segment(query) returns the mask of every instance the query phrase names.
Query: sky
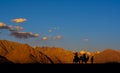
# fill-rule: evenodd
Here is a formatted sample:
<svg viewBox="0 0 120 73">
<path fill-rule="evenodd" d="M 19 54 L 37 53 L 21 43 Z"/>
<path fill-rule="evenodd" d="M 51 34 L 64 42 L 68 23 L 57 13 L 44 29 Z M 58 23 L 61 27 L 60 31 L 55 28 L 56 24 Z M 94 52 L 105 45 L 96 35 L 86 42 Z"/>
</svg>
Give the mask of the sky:
<svg viewBox="0 0 120 73">
<path fill-rule="evenodd" d="M 91 51 L 96 50 L 102 50 L 106 48 L 110 48 L 119 50 L 120 48 L 120 32 L 119 34 L 120 28 L 120 1 L 118 0 L 0 0 L 0 18 L 1 26 L 3 26 L 8 27 L 7 29 L 1 28 L 0 31 L 0 39 L 6 39 L 21 42 L 30 44 L 32 46 L 36 45 L 39 46 L 45 46 L 43 45 L 52 46 L 56 46 L 71 50 L 87 50 Z M 24 19 L 23 21 L 19 22 L 13 21 L 16 19 L 20 19 L 18 18 Z M 8 26 L 10 26 L 14 27 L 14 31 L 10 31 L 10 27 Z M 15 27 L 17 26 L 20 28 L 20 27 L 24 29 L 19 29 Z"/>
</svg>

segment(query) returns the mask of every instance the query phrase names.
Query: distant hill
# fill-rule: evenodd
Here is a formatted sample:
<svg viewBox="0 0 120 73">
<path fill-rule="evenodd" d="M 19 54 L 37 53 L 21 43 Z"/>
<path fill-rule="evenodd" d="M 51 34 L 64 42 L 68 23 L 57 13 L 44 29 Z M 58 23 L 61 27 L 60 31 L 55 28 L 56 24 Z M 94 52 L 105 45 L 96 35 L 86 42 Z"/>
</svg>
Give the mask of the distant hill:
<svg viewBox="0 0 120 73">
<path fill-rule="evenodd" d="M 58 47 L 36 47 L 34 48 L 27 44 L 24 44 L 20 43 L 7 40 L 0 40 L 0 63 L 7 62 L 11 62 L 17 64 L 36 64 L 34 63 L 41 64 L 62 64 L 66 63 L 71 64 L 73 63 L 74 54 L 75 53 L 69 50 L 66 50 L 62 48 Z M 94 56 L 94 63 L 119 63 L 120 61 L 120 51 L 115 50 L 111 49 L 105 49 L 105 50 L 98 53 L 92 52 L 88 52 L 89 54 L 89 58 L 90 56 L 88 63 L 90 63 L 90 59 L 93 54 Z M 82 51 L 81 51 L 82 53 L 84 52 Z M 80 57 L 80 54 L 79 55 Z"/>
<path fill-rule="evenodd" d="M 106 49 L 99 54 L 95 55 L 95 63 L 120 63 L 120 52 L 116 50 L 108 49 Z"/>
</svg>

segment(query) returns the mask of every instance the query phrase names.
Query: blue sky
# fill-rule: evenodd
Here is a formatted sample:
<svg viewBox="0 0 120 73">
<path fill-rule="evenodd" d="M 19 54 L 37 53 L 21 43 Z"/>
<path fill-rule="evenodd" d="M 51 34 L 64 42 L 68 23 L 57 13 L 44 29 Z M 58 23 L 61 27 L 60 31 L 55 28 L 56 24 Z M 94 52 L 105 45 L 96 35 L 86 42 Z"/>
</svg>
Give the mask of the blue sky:
<svg viewBox="0 0 120 73">
<path fill-rule="evenodd" d="M 20 26 L 24 27 L 24 32 L 31 32 L 40 34 L 39 38 L 34 38 L 25 40 L 22 42 L 28 42 L 30 45 L 33 41 L 37 40 L 39 43 L 36 44 L 39 45 L 39 46 L 47 44 L 47 45 L 54 46 L 62 47 L 66 49 L 73 50 L 75 49 L 80 50 L 84 49 L 87 50 L 101 50 L 106 48 L 119 49 L 120 49 L 120 32 L 119 34 L 120 28 L 120 1 L 118 0 L 0 0 L 0 22 L 2 22 L 6 24 L 6 25 L 10 25 L 14 26 L 17 24 L 13 22 L 10 21 L 13 19 L 20 18 L 24 18 L 28 20 L 24 22 L 19 24 Z M 5 30 L 1 30 L 2 34 L 0 34 L 0 39 L 7 39 L 16 41 L 17 40 L 18 42 L 18 39 L 12 36 L 9 36 L 9 32 Z M 50 40 L 44 41 L 38 40 L 45 36 L 47 37 L 51 36 L 53 37 L 58 35 L 62 35 L 62 39 L 52 41 Z M 54 28 L 54 31 L 50 32 L 47 31 L 49 30 L 53 30 Z"/>
</svg>

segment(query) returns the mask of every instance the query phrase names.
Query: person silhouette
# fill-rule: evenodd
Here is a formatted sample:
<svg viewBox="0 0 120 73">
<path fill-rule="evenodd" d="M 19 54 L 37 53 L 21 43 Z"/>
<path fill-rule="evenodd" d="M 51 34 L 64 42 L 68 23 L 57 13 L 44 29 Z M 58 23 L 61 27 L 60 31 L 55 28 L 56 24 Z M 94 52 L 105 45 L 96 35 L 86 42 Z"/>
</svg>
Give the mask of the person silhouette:
<svg viewBox="0 0 120 73">
<path fill-rule="evenodd" d="M 83 55 L 82 60 L 82 64 L 84 62 L 86 65 L 88 60 L 89 60 L 89 55 L 88 57 L 86 53 L 84 54 Z"/>
<path fill-rule="evenodd" d="M 78 53 L 76 51 L 73 59 L 73 63 L 78 63 L 79 61 Z"/>
<path fill-rule="evenodd" d="M 91 64 L 95 63 L 94 62 L 94 56 L 92 56 L 91 59 Z"/>
</svg>

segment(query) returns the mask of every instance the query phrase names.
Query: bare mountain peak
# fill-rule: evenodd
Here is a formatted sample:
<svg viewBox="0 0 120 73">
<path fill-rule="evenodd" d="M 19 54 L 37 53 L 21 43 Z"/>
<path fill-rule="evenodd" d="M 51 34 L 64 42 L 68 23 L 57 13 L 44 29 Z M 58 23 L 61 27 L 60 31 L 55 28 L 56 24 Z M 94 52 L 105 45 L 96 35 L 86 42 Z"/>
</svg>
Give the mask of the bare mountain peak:
<svg viewBox="0 0 120 73">
<path fill-rule="evenodd" d="M 103 52 L 102 50 L 102 53 L 114 53 L 112 52 L 117 53 L 120 52 L 118 50 L 114 50 L 110 48 L 106 48 Z"/>
</svg>

